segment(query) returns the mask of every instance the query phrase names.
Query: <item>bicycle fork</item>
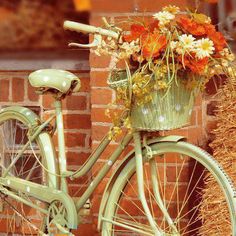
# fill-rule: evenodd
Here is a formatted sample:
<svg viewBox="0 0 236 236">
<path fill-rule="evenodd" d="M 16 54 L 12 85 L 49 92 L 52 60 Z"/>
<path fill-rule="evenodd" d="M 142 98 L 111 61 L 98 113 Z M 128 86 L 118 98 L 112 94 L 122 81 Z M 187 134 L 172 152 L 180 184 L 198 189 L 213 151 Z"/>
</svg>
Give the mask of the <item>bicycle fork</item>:
<svg viewBox="0 0 236 236">
<path fill-rule="evenodd" d="M 144 183 L 144 179 L 143 160 L 141 142 L 140 133 L 136 131 L 133 135 L 134 138 L 135 150 L 136 167 L 137 179 L 139 197 L 143 207 L 143 209 L 145 213 L 151 227 L 155 235 L 156 236 L 161 236 L 165 235 L 165 232 L 161 229 L 158 226 L 155 221 L 152 215 L 145 196 Z M 173 230 L 173 234 L 171 235 L 179 235 L 179 234 L 175 226 L 164 205 L 160 195 L 159 190 L 156 171 L 157 171 L 155 162 L 154 158 L 150 160 L 151 170 L 151 177 L 155 199 L 157 203 L 169 225 L 172 229 Z"/>
</svg>

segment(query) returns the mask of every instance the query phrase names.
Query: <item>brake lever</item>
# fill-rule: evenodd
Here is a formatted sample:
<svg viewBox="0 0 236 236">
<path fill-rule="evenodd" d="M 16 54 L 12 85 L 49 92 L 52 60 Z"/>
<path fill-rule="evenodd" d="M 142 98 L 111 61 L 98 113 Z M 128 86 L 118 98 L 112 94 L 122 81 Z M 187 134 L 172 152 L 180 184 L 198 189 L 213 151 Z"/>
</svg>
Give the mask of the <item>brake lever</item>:
<svg viewBox="0 0 236 236">
<path fill-rule="evenodd" d="M 96 47 L 101 44 L 102 40 L 102 36 L 98 34 L 95 34 L 94 37 L 94 39 L 92 43 L 86 44 L 73 43 L 69 43 L 68 46 L 71 47 L 76 46 L 74 47 L 89 48 Z"/>
</svg>

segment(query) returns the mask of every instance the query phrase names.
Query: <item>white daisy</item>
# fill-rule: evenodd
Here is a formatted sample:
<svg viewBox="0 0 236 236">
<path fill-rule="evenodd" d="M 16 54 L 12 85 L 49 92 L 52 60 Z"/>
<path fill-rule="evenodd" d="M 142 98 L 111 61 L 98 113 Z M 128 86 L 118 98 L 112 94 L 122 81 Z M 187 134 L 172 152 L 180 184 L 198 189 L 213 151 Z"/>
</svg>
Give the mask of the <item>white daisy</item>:
<svg viewBox="0 0 236 236">
<path fill-rule="evenodd" d="M 166 11 L 163 11 L 159 12 L 153 15 L 153 18 L 158 20 L 159 21 L 159 25 L 162 26 L 166 25 L 167 24 L 176 17 L 174 16 L 176 15 L 169 13 L 171 12 Z"/>
<path fill-rule="evenodd" d="M 212 53 L 213 55 L 214 50 L 215 50 L 213 41 L 211 41 L 211 40 L 207 38 L 205 38 L 195 41 L 195 48 L 194 50 L 196 54 L 196 57 L 199 59 L 201 59 L 205 57 L 209 57 Z"/>
<path fill-rule="evenodd" d="M 189 52 L 193 50 L 194 46 L 195 38 L 191 35 L 184 34 L 180 36 L 179 37 L 179 42 L 177 44 L 176 50 L 178 54 L 182 54 L 186 52 L 187 51 Z"/>
<path fill-rule="evenodd" d="M 191 35 L 184 34 L 180 36 L 179 37 L 179 41 L 182 43 L 183 47 L 189 49 L 193 47 L 193 45 L 195 38 Z"/>
</svg>

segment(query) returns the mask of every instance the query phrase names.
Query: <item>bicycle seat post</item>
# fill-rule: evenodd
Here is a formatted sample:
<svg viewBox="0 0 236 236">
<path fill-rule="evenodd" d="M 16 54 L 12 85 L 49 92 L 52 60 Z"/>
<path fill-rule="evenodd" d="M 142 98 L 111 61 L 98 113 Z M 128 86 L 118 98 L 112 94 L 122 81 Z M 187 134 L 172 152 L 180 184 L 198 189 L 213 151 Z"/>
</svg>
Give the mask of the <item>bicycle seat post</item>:
<svg viewBox="0 0 236 236">
<path fill-rule="evenodd" d="M 54 105 L 56 113 L 56 120 L 58 136 L 58 152 L 59 154 L 58 159 L 59 163 L 60 173 L 61 174 L 67 171 L 67 164 L 65 152 L 65 142 L 64 131 L 64 127 L 62 111 L 62 104 L 61 100 L 55 100 Z M 61 190 L 65 191 L 63 192 L 68 192 L 68 186 L 67 188 L 66 178 L 61 177 Z"/>
</svg>

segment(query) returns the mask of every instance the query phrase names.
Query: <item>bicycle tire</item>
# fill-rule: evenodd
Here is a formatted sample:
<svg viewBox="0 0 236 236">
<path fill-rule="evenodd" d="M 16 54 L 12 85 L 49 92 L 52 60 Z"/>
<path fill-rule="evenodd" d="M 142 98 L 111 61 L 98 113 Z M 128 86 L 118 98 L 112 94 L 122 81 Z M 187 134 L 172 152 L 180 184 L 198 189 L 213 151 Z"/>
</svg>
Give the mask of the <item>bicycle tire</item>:
<svg viewBox="0 0 236 236">
<path fill-rule="evenodd" d="M 220 203 L 223 209 L 222 212 L 227 213 L 225 221 L 229 228 L 229 234 L 222 229 L 217 229 L 217 236 L 231 235 L 236 236 L 236 228 L 235 224 L 236 220 L 236 213 L 235 191 L 229 178 L 214 158 L 203 150 L 191 144 L 182 142 L 168 142 L 158 143 L 150 145 L 153 153 L 156 159 L 155 165 L 158 173 L 159 186 L 163 202 L 178 232 L 175 234 L 157 204 L 151 186 L 149 173 L 147 173 L 149 168 L 148 159 L 145 148 L 143 150 L 144 173 L 144 178 L 149 176 L 146 180 L 145 188 L 149 188 L 146 192 L 146 197 L 154 219 L 160 230 L 166 235 L 195 235 L 201 235 L 210 236 L 210 234 L 202 234 L 201 227 L 204 223 L 201 216 L 204 210 L 200 200 L 204 191 L 204 179 L 209 178 L 214 178 L 220 189 L 225 197 L 225 201 Z M 115 182 L 108 198 L 107 203 L 102 219 L 102 236 L 154 235 L 147 221 L 137 194 L 136 183 L 135 158 L 134 156 L 123 169 Z M 215 219 L 212 223 L 212 227 L 217 227 L 219 222 Z M 187 173 L 180 174 L 180 168 L 185 171 L 189 170 L 189 177 Z M 182 186 L 178 196 L 176 189 Z M 177 183 L 173 188 L 172 183 L 175 179 Z M 185 185 L 190 186 L 192 190 L 186 189 Z M 185 197 L 189 192 L 190 198 Z M 186 190 L 183 197 L 183 190 Z M 188 208 L 184 207 L 187 203 Z M 162 189 L 167 186 L 166 190 Z"/>
<path fill-rule="evenodd" d="M 47 144 L 47 148 L 44 146 L 46 142 L 42 139 L 52 140 L 46 132 L 42 132 L 28 147 L 12 168 L 10 170 L 8 174 L 18 178 L 20 178 L 46 186 L 56 187 L 55 182 L 50 179 L 48 173 L 43 168 L 41 164 L 46 168 L 50 167 L 51 174 L 53 177 L 53 170 L 57 169 L 55 161 L 47 157 L 47 150 L 52 149 L 50 141 Z M 0 144 L 1 176 L 3 175 L 4 171 L 10 164 L 13 159 L 17 154 L 22 146 L 28 141 L 29 129 L 30 125 L 28 115 L 34 113 L 26 108 L 17 107 L 16 110 L 9 108 L 4 112 L 0 113 Z M 1 194 L 1 199 L 3 210 L 0 214 L 1 232 L 1 236 L 4 233 L 14 235 L 40 235 L 40 232 L 47 232 L 46 223 L 46 216 L 41 213 L 37 209 L 33 209 L 15 200 L 8 196 Z M 49 207 L 44 203 L 26 194 L 18 191 L 17 194 L 33 204 L 37 204 L 46 209 Z M 27 114 L 25 115 L 17 111 L 23 109 Z M 9 188 L 9 190 L 14 191 L 14 189 Z M 37 156 L 38 160 L 34 157 Z"/>
</svg>

